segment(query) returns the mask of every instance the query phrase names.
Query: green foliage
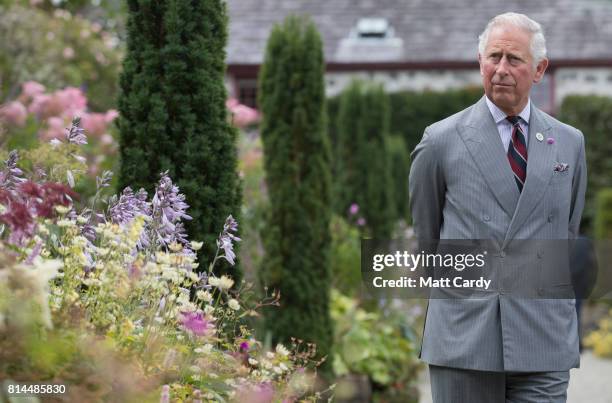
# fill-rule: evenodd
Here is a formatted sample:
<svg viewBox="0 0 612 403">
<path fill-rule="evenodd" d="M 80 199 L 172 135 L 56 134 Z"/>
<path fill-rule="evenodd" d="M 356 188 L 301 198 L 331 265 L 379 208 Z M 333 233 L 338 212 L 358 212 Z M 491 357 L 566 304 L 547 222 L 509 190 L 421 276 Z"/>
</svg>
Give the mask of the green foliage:
<svg viewBox="0 0 612 403">
<path fill-rule="evenodd" d="M 387 148 L 391 165 L 391 174 L 393 182 L 394 198 L 397 217 L 408 222 L 410 217 L 409 207 L 408 186 L 408 179 L 410 167 L 410 156 L 403 138 L 396 135 L 388 136 L 388 143 Z"/>
<path fill-rule="evenodd" d="M 612 239 L 612 188 L 606 188 L 599 191 L 597 195 L 597 199 L 596 212 L 594 226 L 594 235 L 596 239 L 604 240 L 605 239 Z"/>
<path fill-rule="evenodd" d="M 338 159 L 337 166 L 338 180 L 336 184 L 336 211 L 340 214 L 344 214 L 352 203 L 357 203 L 366 221 L 367 235 L 381 239 L 390 237 L 396 217 L 391 170 L 388 147 L 389 125 L 389 99 L 382 87 L 354 81 L 341 96 L 338 115 L 338 124 L 337 151 Z"/>
<path fill-rule="evenodd" d="M 583 215 L 583 227 L 587 233 L 593 229 L 596 211 L 596 201 L 597 195 L 602 189 L 612 187 L 612 157 L 612 143 L 609 138 L 612 127 L 612 98 L 593 96 L 575 96 L 565 97 L 558 116 L 561 121 L 577 128 L 583 132 L 585 139 L 586 156 L 588 177 L 585 209 Z"/>
<path fill-rule="evenodd" d="M 331 307 L 332 317 L 335 323 L 334 371 L 337 376 L 349 374 L 363 374 L 368 376 L 378 389 L 387 394 L 387 398 L 380 401 L 418 402 L 418 396 L 416 390 L 412 387 L 417 377 L 418 363 L 412 341 L 404 336 L 401 329 L 401 323 L 397 318 L 385 318 L 376 312 L 369 312 L 359 307 L 356 301 L 343 295 L 336 290 L 332 290 L 332 303 Z M 393 388 L 396 395 L 391 398 Z M 399 390 L 404 391 L 402 395 Z"/>
<path fill-rule="evenodd" d="M 348 223 L 341 217 L 334 215 L 331 221 L 331 231 L 332 237 L 330 263 L 331 271 L 333 278 L 332 285 L 345 295 L 355 296 L 360 292 L 361 280 L 361 274 L 359 269 L 361 265 L 360 259 L 361 253 L 360 234 L 358 229 Z"/>
<path fill-rule="evenodd" d="M 435 122 L 445 118 L 475 103 L 483 95 L 482 88 L 470 87 L 464 89 L 441 92 L 427 91 L 421 92 L 405 91 L 389 94 L 390 100 L 390 133 L 400 135 L 404 139 L 408 152 L 411 152 L 421 139 L 425 127 Z M 329 122 L 330 137 L 336 142 L 339 137 L 339 125 L 342 118 L 338 111 L 340 107 L 341 99 L 346 94 L 344 93 L 328 100 L 328 111 L 331 118 Z"/>
<path fill-rule="evenodd" d="M 481 87 L 469 87 L 464 89 L 441 92 L 428 91 L 420 92 L 409 91 L 390 94 L 390 100 L 392 113 L 390 126 L 392 133 L 401 135 L 404 139 L 409 153 L 413 150 L 421 139 L 425 128 L 429 125 L 445 118 L 470 106 L 484 95 Z"/>
<path fill-rule="evenodd" d="M 19 85 L 30 80 L 38 81 L 49 89 L 54 90 L 69 86 L 84 87 L 87 93 L 95 94 L 90 101 L 90 108 L 95 111 L 106 110 L 115 106 L 120 55 L 116 38 L 107 32 L 102 31 L 100 26 L 60 9 L 51 14 L 40 10 L 14 5 L 10 7 L 0 5 L 0 60 L 0 100 L 12 98 L 19 92 Z"/>
<path fill-rule="evenodd" d="M 152 190 L 160 172 L 167 170 L 184 192 L 193 218 L 186 226 L 190 237 L 205 242 L 198 258 L 203 262 L 212 262 L 216 248 L 215 240 L 222 229 L 225 218 L 231 214 L 237 218 L 240 214 L 241 191 L 237 171 L 236 131 L 229 123 L 225 105 L 226 93 L 223 80 L 227 23 L 225 2 L 218 0 L 195 2 L 180 0 L 161 2 L 134 0 L 129 1 L 127 52 L 120 81 L 121 95 L 119 99 L 122 165 L 120 175 L 120 185 Z M 230 266 L 226 264 L 216 268 L 218 274 L 227 272 Z M 234 268 L 232 274 L 239 284 L 240 272 Z"/>
<path fill-rule="evenodd" d="M 262 269 L 262 283 L 281 291 L 281 307 L 267 312 L 266 325 L 275 340 L 289 340 L 292 336 L 316 343 L 319 356 L 328 356 L 324 370 L 329 372 L 330 350 L 333 338 L 331 321 L 329 315 L 329 288 L 330 279 L 329 260 L 331 200 L 330 150 L 325 128 L 324 64 L 321 39 L 313 23 L 290 17 L 281 25 L 275 26 L 268 41 L 264 64 L 260 74 L 259 102 L 263 116 L 261 131 L 264 148 L 264 164 L 270 205 L 264 242 L 266 257 Z"/>
</svg>

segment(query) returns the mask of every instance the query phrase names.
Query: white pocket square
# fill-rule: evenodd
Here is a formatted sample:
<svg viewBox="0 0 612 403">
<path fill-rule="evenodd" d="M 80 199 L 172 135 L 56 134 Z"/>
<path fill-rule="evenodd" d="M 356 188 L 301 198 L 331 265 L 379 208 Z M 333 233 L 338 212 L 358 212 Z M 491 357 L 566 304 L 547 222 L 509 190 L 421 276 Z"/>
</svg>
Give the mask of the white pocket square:
<svg viewBox="0 0 612 403">
<path fill-rule="evenodd" d="M 554 173 L 555 172 L 563 172 L 568 170 L 569 166 L 569 164 L 565 163 L 560 163 L 556 162 L 553 168 Z"/>
</svg>

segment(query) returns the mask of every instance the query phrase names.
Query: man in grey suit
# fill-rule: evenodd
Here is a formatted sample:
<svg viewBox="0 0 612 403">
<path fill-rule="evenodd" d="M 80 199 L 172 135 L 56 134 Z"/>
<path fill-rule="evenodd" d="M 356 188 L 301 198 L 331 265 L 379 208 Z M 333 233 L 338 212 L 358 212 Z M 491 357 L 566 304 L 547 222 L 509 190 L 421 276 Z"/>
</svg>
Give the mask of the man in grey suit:
<svg viewBox="0 0 612 403">
<path fill-rule="evenodd" d="M 535 240 L 572 240 L 577 235 L 583 208 L 586 183 L 586 167 L 583 135 L 579 130 L 562 123 L 536 108 L 529 100 L 530 87 L 541 80 L 548 65 L 545 39 L 539 24 L 522 14 L 506 13 L 493 18 L 479 38 L 479 62 L 486 96 L 472 106 L 428 127 L 413 154 L 409 181 L 411 209 L 416 236 L 422 240 L 467 239 L 487 239 L 497 246 L 490 257 L 493 266 L 499 268 L 500 278 L 495 289 L 480 292 L 476 298 L 454 299 L 429 299 L 420 358 L 429 364 L 433 399 L 435 403 L 520 402 L 565 402 L 570 368 L 579 367 L 579 355 L 576 312 L 573 299 L 521 298 L 511 295 L 503 285 L 547 257 Z M 521 241 L 535 246 L 527 251 L 516 246 Z M 537 290 L 544 291 L 552 284 L 539 284 Z"/>
</svg>

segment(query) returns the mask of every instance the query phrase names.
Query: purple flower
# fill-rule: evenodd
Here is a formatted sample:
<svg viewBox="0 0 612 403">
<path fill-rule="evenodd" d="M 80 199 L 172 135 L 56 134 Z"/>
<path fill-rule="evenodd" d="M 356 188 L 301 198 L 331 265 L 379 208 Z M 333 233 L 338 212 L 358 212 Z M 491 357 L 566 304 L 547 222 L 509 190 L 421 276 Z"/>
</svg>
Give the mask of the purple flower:
<svg viewBox="0 0 612 403">
<path fill-rule="evenodd" d="M 163 385 L 162 390 L 160 397 L 160 403 L 170 403 L 170 389 L 169 385 Z"/>
<path fill-rule="evenodd" d="M 269 403 L 274 401 L 275 394 L 275 390 L 273 385 L 269 382 L 264 382 L 257 385 L 241 385 L 237 390 L 236 397 L 236 401 L 240 401 L 254 403 Z"/>
<path fill-rule="evenodd" d="M 350 205 L 349 211 L 350 215 L 354 215 L 358 213 L 359 209 L 359 205 L 355 203 L 354 203 Z"/>
<path fill-rule="evenodd" d="M 0 188 L 13 189 L 19 184 L 25 182 L 27 179 L 20 177 L 23 175 L 23 171 L 17 167 L 17 163 L 19 159 L 19 156 L 17 150 L 12 150 L 9 154 L 8 158 L 5 162 L 5 167 L 0 173 Z"/>
<path fill-rule="evenodd" d="M 245 352 L 249 350 L 249 346 L 248 342 L 242 342 L 239 347 L 239 349 L 241 352 Z"/>
<path fill-rule="evenodd" d="M 551 137 L 550 137 L 548 138 L 547 139 L 547 144 L 551 145 L 555 143 L 555 139 Z"/>
<path fill-rule="evenodd" d="M 197 336 L 211 336 L 214 332 L 214 323 L 203 316 L 205 315 L 201 312 L 181 312 L 182 317 L 180 321 L 181 324 L 185 330 Z"/>
<path fill-rule="evenodd" d="M 118 199 L 114 195 L 109 202 L 109 218 L 111 222 L 118 224 L 125 224 L 131 222 L 136 216 L 141 215 L 150 216 L 151 212 L 151 207 L 149 202 L 147 202 L 147 193 L 144 189 L 140 189 L 135 195 L 130 187 L 126 187 Z"/>
<path fill-rule="evenodd" d="M 82 145 L 87 144 L 87 138 L 84 132 L 84 129 L 80 127 L 81 119 L 80 117 L 75 117 L 72 121 L 72 125 L 70 129 L 65 129 L 69 132 L 66 135 L 68 142 L 73 144 Z"/>
<path fill-rule="evenodd" d="M 151 205 L 147 200 L 147 192 L 142 188 L 135 194 L 130 187 L 126 187 L 118 199 L 116 195 L 109 199 L 109 205 L 108 214 L 110 222 L 121 225 L 130 223 L 133 219 L 140 215 L 150 218 L 151 214 Z M 142 249 L 148 247 L 150 243 L 149 237 L 146 231 L 143 231 L 137 245 L 138 249 Z"/>
<path fill-rule="evenodd" d="M 361 217 L 357 220 L 357 225 L 360 226 L 364 226 L 366 225 L 366 221 L 365 218 Z"/>
<path fill-rule="evenodd" d="M 221 248 L 225 251 L 223 257 L 232 265 L 234 265 L 236 256 L 233 250 L 233 241 L 240 241 L 242 240 L 231 232 L 237 232 L 238 228 L 238 224 L 231 214 L 226 219 L 223 230 L 218 239 L 217 244 L 218 248 Z"/>
<path fill-rule="evenodd" d="M 101 177 L 96 176 L 96 186 L 97 190 L 99 190 L 103 188 L 109 187 L 113 176 L 113 172 L 112 171 L 104 170 Z"/>
<path fill-rule="evenodd" d="M 182 219 L 190 220 L 193 218 L 185 213 L 189 206 L 185 201 L 185 196 L 179 193 L 179 188 L 173 184 L 167 172 L 162 173 L 152 201 L 152 206 L 153 210 L 152 215 L 153 221 L 152 225 L 154 235 L 164 247 L 173 242 L 178 242 L 183 244 L 187 244 L 187 236 Z"/>
</svg>

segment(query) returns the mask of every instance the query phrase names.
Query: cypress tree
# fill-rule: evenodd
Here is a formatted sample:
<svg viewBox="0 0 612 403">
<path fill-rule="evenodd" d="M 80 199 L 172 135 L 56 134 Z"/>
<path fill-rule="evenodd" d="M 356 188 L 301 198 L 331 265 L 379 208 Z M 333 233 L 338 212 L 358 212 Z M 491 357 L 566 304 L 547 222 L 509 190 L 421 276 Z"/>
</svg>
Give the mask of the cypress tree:
<svg viewBox="0 0 612 403">
<path fill-rule="evenodd" d="M 281 292 L 280 307 L 266 310 L 266 328 L 270 330 L 274 341 L 288 342 L 292 336 L 316 344 L 318 356 L 328 356 L 322 372 L 329 374 L 331 361 L 330 350 L 333 339 L 331 320 L 329 314 L 329 285 L 331 280 L 329 261 L 331 203 L 330 146 L 325 132 L 326 122 L 324 80 L 324 65 L 321 39 L 313 23 L 290 16 L 282 25 L 275 26 L 268 41 L 265 59 L 260 75 L 259 103 L 263 116 L 261 131 L 264 149 L 264 164 L 269 196 L 269 209 L 267 216 L 267 228 L 264 238 L 266 255 L 260 276 L 264 284 Z"/>
<path fill-rule="evenodd" d="M 402 219 L 408 221 L 410 217 L 409 209 L 408 190 L 408 181 L 410 165 L 410 157 L 404 140 L 401 135 L 390 135 L 388 138 L 388 145 L 387 149 L 389 153 L 389 158 L 391 166 L 391 173 L 393 184 L 393 190 L 397 219 Z"/>
<path fill-rule="evenodd" d="M 349 204 L 356 202 L 360 207 L 360 213 L 366 220 L 365 232 L 368 236 L 381 239 L 390 237 L 397 214 L 393 191 L 392 166 L 389 158 L 388 143 L 390 117 L 389 98 L 381 86 L 354 81 L 341 95 L 337 128 L 339 137 L 337 150 L 340 160 L 336 192 L 337 198 L 336 211 L 345 217 Z"/>
<path fill-rule="evenodd" d="M 224 48 L 227 40 L 227 16 L 224 2 L 220 0 L 195 1 L 179 0 L 156 1 L 150 0 L 129 0 L 127 51 L 120 80 L 119 119 L 121 164 L 119 184 L 152 191 L 160 173 L 167 170 L 186 197 L 192 220 L 185 223 L 191 240 L 205 241 L 199 256 L 203 270 L 211 260 L 216 250 L 216 240 L 228 215 L 238 216 L 241 199 L 240 183 L 237 174 L 236 130 L 229 124 L 225 105 L 226 93 L 224 84 L 225 60 Z M 217 266 L 219 274 L 229 270 L 226 264 Z M 230 271 L 237 281 L 241 275 L 235 268 Z"/>
<path fill-rule="evenodd" d="M 358 158 L 358 152 L 362 139 L 360 127 L 360 120 L 362 104 L 362 83 L 355 80 L 340 94 L 339 108 L 336 128 L 337 132 L 336 151 L 336 180 L 334 184 L 335 196 L 334 204 L 336 213 L 345 218 L 349 207 L 352 203 L 359 203 L 363 200 L 358 200 L 359 190 L 365 188 L 365 177 L 360 169 Z"/>
<path fill-rule="evenodd" d="M 389 99 L 381 85 L 369 85 L 362 96 L 362 110 L 359 120 L 360 137 L 359 152 L 360 173 L 366 177 L 365 188 L 355 189 L 362 198 L 361 205 L 369 233 L 373 238 L 388 239 L 391 235 L 396 217 L 392 175 L 388 148 L 388 143 L 390 116 Z"/>
</svg>

